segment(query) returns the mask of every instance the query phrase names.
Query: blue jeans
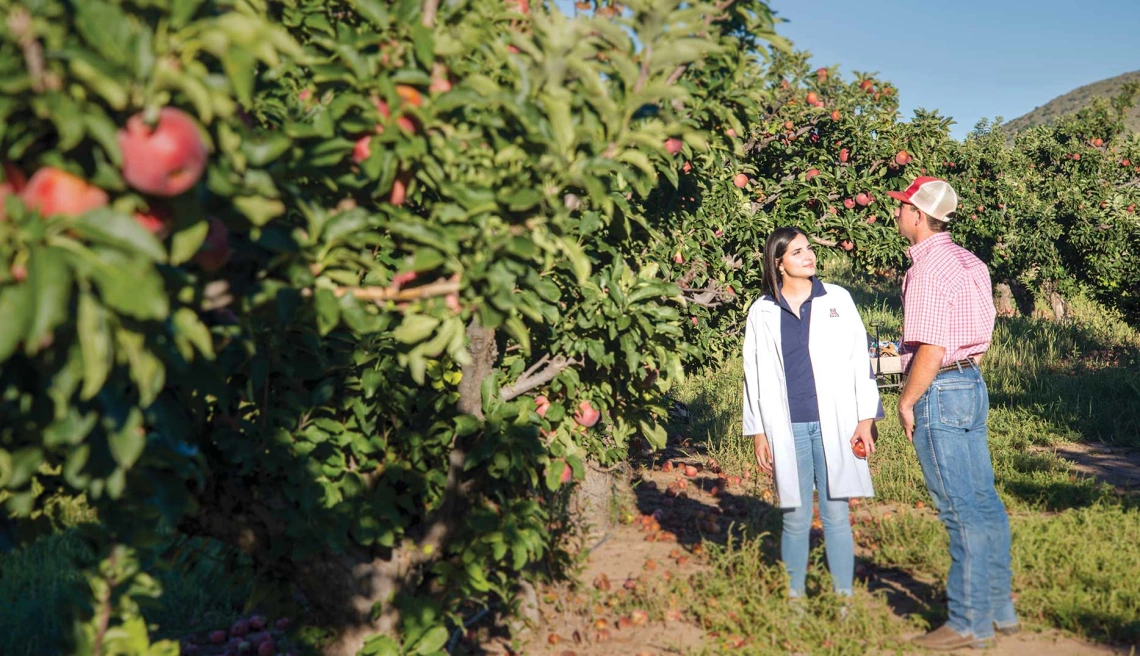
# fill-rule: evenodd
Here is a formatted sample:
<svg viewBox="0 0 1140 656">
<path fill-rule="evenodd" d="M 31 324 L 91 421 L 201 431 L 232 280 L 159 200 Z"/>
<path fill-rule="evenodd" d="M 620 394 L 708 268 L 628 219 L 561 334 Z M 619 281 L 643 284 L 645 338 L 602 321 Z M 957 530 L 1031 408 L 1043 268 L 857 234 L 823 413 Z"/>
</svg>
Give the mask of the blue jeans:
<svg viewBox="0 0 1140 656">
<path fill-rule="evenodd" d="M 994 624 L 1004 628 L 1018 623 L 1011 597 L 1010 530 L 1006 510 L 994 487 L 994 475 L 988 445 L 987 421 L 989 408 L 988 390 L 980 372 L 973 367 L 940 373 L 914 407 L 915 425 L 913 442 L 933 504 L 948 533 L 951 564 L 947 582 L 950 628 L 962 634 L 984 639 L 994 636 Z"/>
<path fill-rule="evenodd" d="M 819 510 L 824 532 L 826 557 L 836 593 L 851 597 L 853 590 L 854 562 L 854 545 L 848 516 L 849 506 L 847 499 L 831 499 L 828 493 L 827 472 L 821 431 L 819 422 L 792 423 L 795 445 L 801 503 L 799 507 L 784 511 L 781 541 L 781 557 L 790 578 L 789 597 L 804 597 L 810 544 L 810 533 L 813 514 L 813 484 L 819 491 Z"/>
</svg>

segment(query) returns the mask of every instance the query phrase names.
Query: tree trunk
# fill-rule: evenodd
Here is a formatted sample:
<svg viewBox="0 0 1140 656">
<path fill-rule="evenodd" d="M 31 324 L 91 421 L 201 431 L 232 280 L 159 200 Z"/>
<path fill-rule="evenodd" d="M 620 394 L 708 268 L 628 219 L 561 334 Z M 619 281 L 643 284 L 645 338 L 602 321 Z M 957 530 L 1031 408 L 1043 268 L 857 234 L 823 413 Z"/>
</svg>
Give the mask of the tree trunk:
<svg viewBox="0 0 1140 656">
<path fill-rule="evenodd" d="M 994 286 L 994 299 L 997 315 L 1001 317 L 1010 317 L 1018 315 L 1012 289 L 1010 285 L 1005 283 L 999 283 Z"/>
<path fill-rule="evenodd" d="M 574 490 L 570 509 L 572 518 L 584 525 L 587 544 L 597 543 L 615 524 L 616 508 L 624 483 L 620 466 L 610 471 L 587 461 L 585 469 L 585 478 Z"/>
<path fill-rule="evenodd" d="M 1052 319 L 1056 322 L 1061 322 L 1065 320 L 1067 316 L 1067 308 L 1064 299 L 1056 289 L 1055 284 L 1050 281 L 1042 284 L 1042 291 L 1049 305 L 1052 312 Z"/>
</svg>

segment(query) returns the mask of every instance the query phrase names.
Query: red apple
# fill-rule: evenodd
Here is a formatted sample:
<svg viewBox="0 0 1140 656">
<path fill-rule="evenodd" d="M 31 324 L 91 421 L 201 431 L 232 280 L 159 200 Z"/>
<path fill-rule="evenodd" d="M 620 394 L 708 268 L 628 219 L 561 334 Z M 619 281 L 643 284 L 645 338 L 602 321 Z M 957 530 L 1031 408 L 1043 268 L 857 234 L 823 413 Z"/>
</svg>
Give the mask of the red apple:
<svg viewBox="0 0 1140 656">
<path fill-rule="evenodd" d="M 173 221 L 169 208 L 152 202 L 146 211 L 136 211 L 133 216 L 137 222 L 149 232 L 161 240 L 166 238 L 170 233 L 172 227 Z"/>
<path fill-rule="evenodd" d="M 674 467 L 673 462 L 668 460 L 662 465 L 661 470 L 667 473 L 672 471 Z"/>
<path fill-rule="evenodd" d="M 674 263 L 678 264 L 682 264 L 684 261 L 684 257 L 680 251 L 677 251 L 672 258 Z"/>
<path fill-rule="evenodd" d="M 856 203 L 853 199 L 848 198 L 843 201 L 845 208 L 850 209 L 854 208 Z"/>
<path fill-rule="evenodd" d="M 353 161 L 358 164 L 361 163 L 370 157 L 371 152 L 370 147 L 371 136 L 363 136 L 357 140 L 354 146 L 352 157 Z"/>
<path fill-rule="evenodd" d="M 1076 161 L 1080 159 L 1080 155 L 1079 153 L 1075 153 L 1072 155 L 1072 159 Z"/>
<path fill-rule="evenodd" d="M 208 221 L 208 232 L 205 240 L 197 254 L 193 257 L 193 261 L 204 271 L 208 273 L 215 273 L 225 266 L 233 252 L 229 245 L 228 229 L 223 222 L 216 218 L 211 217 Z"/>
<path fill-rule="evenodd" d="M 741 188 L 745 187 L 748 183 L 749 179 L 747 175 L 742 173 L 739 173 L 733 178 L 733 182 L 736 187 Z"/>
<path fill-rule="evenodd" d="M 223 630 L 215 630 L 209 634 L 209 641 L 213 644 L 220 645 L 226 642 L 227 636 L 226 632 Z"/>
<path fill-rule="evenodd" d="M 786 131 L 792 131 L 794 128 L 794 124 L 792 121 L 788 120 L 784 122 L 784 127 Z"/>
<path fill-rule="evenodd" d="M 665 141 L 666 151 L 671 155 L 675 155 L 681 151 L 683 143 L 679 138 L 670 138 Z"/>
<path fill-rule="evenodd" d="M 846 251 L 851 251 L 854 247 L 854 243 L 849 240 L 842 240 L 839 244 L 841 248 L 842 248 Z"/>
<path fill-rule="evenodd" d="M 312 95 L 312 89 L 304 89 L 299 92 L 298 97 L 299 102 L 307 102 L 311 99 Z"/>
<path fill-rule="evenodd" d="M 899 166 L 903 166 L 909 163 L 912 158 L 906 150 L 900 150 L 895 156 L 895 161 Z"/>
<path fill-rule="evenodd" d="M 835 121 L 839 121 L 841 119 L 841 115 L 839 111 L 837 110 L 833 110 L 830 115 L 831 120 Z"/>
<path fill-rule="evenodd" d="M 839 155 L 839 161 L 842 163 L 846 163 L 849 158 L 849 150 L 845 148 L 840 150 Z"/>
<path fill-rule="evenodd" d="M 684 173 L 687 173 L 691 171 L 692 167 L 691 162 L 687 161 L 682 165 L 682 169 Z"/>
<path fill-rule="evenodd" d="M 250 626 L 247 620 L 239 620 L 231 626 L 230 633 L 231 637 L 241 637 L 247 635 L 249 632 Z"/>
<path fill-rule="evenodd" d="M 536 412 L 540 417 L 544 417 L 548 411 L 551 403 L 545 395 L 541 395 L 535 398 L 536 408 Z"/>
<path fill-rule="evenodd" d="M 257 651 L 258 656 L 274 656 L 276 653 L 276 648 L 272 640 L 268 640 L 263 642 L 258 646 Z"/>
<path fill-rule="evenodd" d="M 861 206 L 865 206 L 869 205 L 873 201 L 870 195 L 866 193 L 860 193 L 856 195 L 855 200 L 856 203 Z"/>
<path fill-rule="evenodd" d="M 693 315 L 690 319 L 691 323 L 693 326 L 697 326 L 699 322 L 699 321 L 698 317 L 694 316 Z"/>
<path fill-rule="evenodd" d="M 395 177 L 389 196 L 389 203 L 394 206 L 398 207 L 403 205 L 406 201 L 407 189 L 411 176 L 409 172 L 402 172 Z"/>
<path fill-rule="evenodd" d="M 866 447 L 863 441 L 859 440 L 854 444 L 852 449 L 854 454 L 857 457 L 862 459 L 867 457 Z"/>
<path fill-rule="evenodd" d="M 813 91 L 808 93 L 806 97 L 806 101 L 810 104 L 814 104 L 813 105 L 819 101 L 818 94 Z"/>
<path fill-rule="evenodd" d="M 569 484 L 573 479 L 573 471 L 570 465 L 564 459 L 560 459 L 563 468 L 560 477 L 560 484 Z"/>
<path fill-rule="evenodd" d="M 730 138 L 735 138 L 737 135 L 736 131 L 732 128 L 730 128 L 726 130 L 726 135 Z"/>
<path fill-rule="evenodd" d="M 820 173 L 818 169 L 812 168 L 807 171 L 805 175 L 805 180 L 810 181 Z"/>
<path fill-rule="evenodd" d="M 74 217 L 106 205 L 109 198 L 104 191 L 65 171 L 50 167 L 38 169 L 21 193 L 21 197 L 26 205 L 45 216 L 62 215 Z"/>
<path fill-rule="evenodd" d="M 1102 146 L 1104 142 L 1101 138 L 1094 138 L 1091 143 L 1094 147 L 1098 147 L 1098 148 Z"/>
<path fill-rule="evenodd" d="M 1131 164 L 1130 160 L 1126 158 L 1122 160 L 1121 165 L 1125 167 L 1127 167 L 1131 166 Z"/>
<path fill-rule="evenodd" d="M 126 127 L 118 132 L 118 142 L 123 155 L 122 174 L 132 187 L 150 195 L 163 196 L 176 196 L 188 190 L 200 179 L 206 167 L 208 151 L 196 121 L 189 114 L 174 108 L 166 107 L 159 111 L 158 122 L 153 126 L 148 126 L 140 112 L 128 119 Z"/>
<path fill-rule="evenodd" d="M 262 631 L 267 625 L 267 618 L 260 615 L 253 615 L 248 620 L 250 628 L 256 631 Z"/>
<path fill-rule="evenodd" d="M 864 80 L 860 83 L 859 87 L 867 93 L 872 93 L 874 89 L 873 81 L 869 80 Z"/>
<path fill-rule="evenodd" d="M 872 215 L 867 217 L 866 222 L 868 224 L 874 224 L 876 221 L 876 217 Z"/>
<path fill-rule="evenodd" d="M 600 412 L 593 408 L 589 400 L 584 400 L 579 404 L 579 408 L 574 416 L 574 420 L 581 426 L 588 428 L 594 426 L 600 418 Z"/>
<path fill-rule="evenodd" d="M 685 465 L 683 472 L 684 476 L 692 478 L 698 475 L 698 470 L 695 466 L 691 465 Z"/>
</svg>

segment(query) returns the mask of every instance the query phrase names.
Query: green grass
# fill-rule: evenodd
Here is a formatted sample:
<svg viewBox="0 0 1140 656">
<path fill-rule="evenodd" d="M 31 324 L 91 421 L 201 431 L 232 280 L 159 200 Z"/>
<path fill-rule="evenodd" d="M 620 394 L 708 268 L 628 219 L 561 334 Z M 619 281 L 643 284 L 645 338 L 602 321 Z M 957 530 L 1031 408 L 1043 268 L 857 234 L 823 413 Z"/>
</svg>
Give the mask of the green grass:
<svg viewBox="0 0 1140 656">
<path fill-rule="evenodd" d="M 1140 446 L 1140 418 L 1129 409 L 1140 403 L 1140 372 L 1136 355 L 1140 336 L 1123 321 L 1084 298 L 1070 300 L 1071 319 L 1061 324 L 1038 318 L 999 319 L 992 347 L 982 364 L 991 395 L 990 444 L 998 490 L 1011 513 L 1015 591 L 1022 620 L 1036 628 L 1055 627 L 1095 641 L 1131 644 L 1140 641 L 1140 500 L 1075 471 L 1047 447 L 1072 442 L 1103 442 Z M 929 503 L 918 462 L 893 413 L 897 395 L 884 392 L 885 421 L 881 422 L 879 449 L 871 461 L 876 498 L 864 506 L 874 519 L 857 527 L 857 540 L 867 551 L 872 572 L 888 570 L 925 590 L 925 607 L 915 609 L 915 622 L 933 625 L 946 616 L 940 598 L 949 561 L 945 531 L 932 512 L 915 506 Z M 689 423 L 673 427 L 700 444 L 730 472 L 756 471 L 751 442 L 742 438 L 740 428 L 742 366 L 737 358 L 722 368 L 692 377 L 678 396 L 690 409 Z M 779 626 L 786 618 L 771 539 L 764 541 L 758 533 L 771 527 L 771 518 L 765 518 L 765 527 L 754 527 L 745 543 L 710 556 L 715 574 L 701 585 L 702 599 L 765 616 L 736 631 L 764 630 L 764 622 Z M 796 632 L 795 650 L 825 653 L 857 653 L 855 645 L 887 645 L 907 628 L 904 624 L 882 625 L 875 619 L 889 607 L 885 597 L 869 599 L 861 610 L 874 636 L 843 628 L 840 635 L 810 628 Z M 896 337 L 901 318 L 896 289 L 888 279 L 863 279 L 841 265 L 830 265 L 826 277 L 851 289 L 867 323 L 883 323 L 884 337 Z M 813 556 L 813 577 L 825 578 L 821 548 Z M 741 553 L 753 561 L 741 586 Z M 704 623 L 719 613 L 701 613 Z M 767 650 L 754 644 L 756 654 Z"/>
<path fill-rule="evenodd" d="M 76 564 L 91 559 L 91 551 L 81 538 L 81 525 L 97 518 L 81 499 L 61 499 L 50 504 L 49 514 L 57 530 L 29 544 L 0 555 L 0 654 L 7 656 L 46 656 L 59 653 L 59 639 L 72 631 L 60 610 L 71 600 L 83 598 L 87 584 Z M 248 562 L 234 550 L 215 542 L 201 539 L 179 540 L 170 532 L 167 540 L 154 551 L 156 559 L 148 569 L 162 585 L 163 594 L 155 604 L 146 606 L 143 611 L 155 639 L 178 638 L 210 628 L 227 627 L 242 610 L 250 595 L 253 574 Z"/>
</svg>

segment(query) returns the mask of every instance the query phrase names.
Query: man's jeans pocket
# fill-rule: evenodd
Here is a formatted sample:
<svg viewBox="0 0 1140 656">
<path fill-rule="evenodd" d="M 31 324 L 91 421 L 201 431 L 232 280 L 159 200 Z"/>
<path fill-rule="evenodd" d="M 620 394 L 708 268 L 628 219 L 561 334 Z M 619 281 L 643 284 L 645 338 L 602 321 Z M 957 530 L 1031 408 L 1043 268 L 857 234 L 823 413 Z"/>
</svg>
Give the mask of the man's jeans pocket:
<svg viewBox="0 0 1140 656">
<path fill-rule="evenodd" d="M 937 399 L 936 407 L 939 416 L 931 418 L 933 423 L 956 428 L 970 428 L 976 423 L 978 409 L 977 396 L 978 391 L 976 385 L 969 382 L 940 384 L 936 382 L 932 387 Z"/>
</svg>

